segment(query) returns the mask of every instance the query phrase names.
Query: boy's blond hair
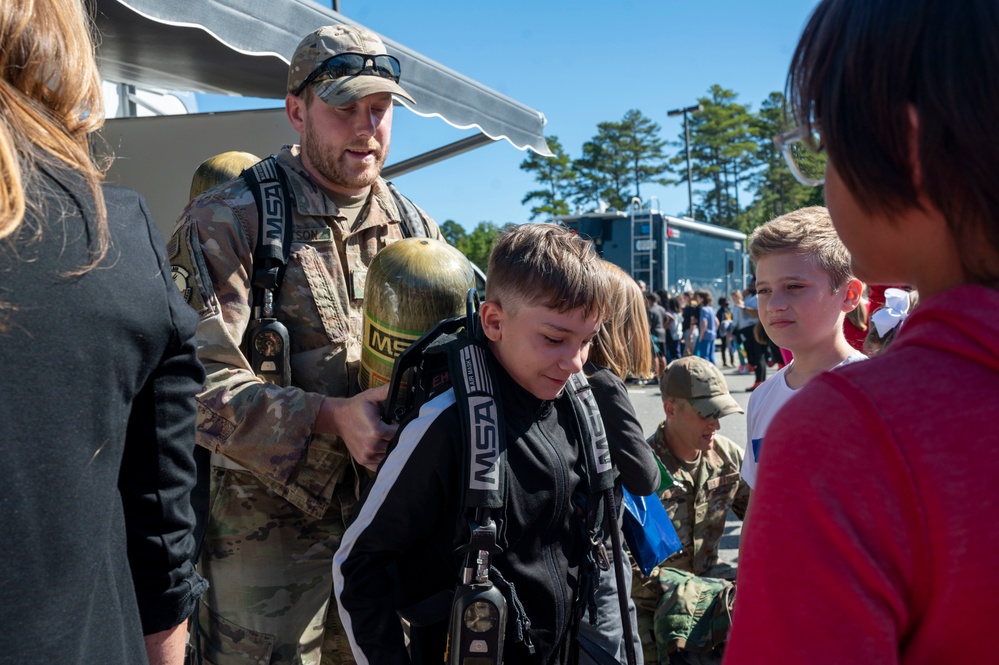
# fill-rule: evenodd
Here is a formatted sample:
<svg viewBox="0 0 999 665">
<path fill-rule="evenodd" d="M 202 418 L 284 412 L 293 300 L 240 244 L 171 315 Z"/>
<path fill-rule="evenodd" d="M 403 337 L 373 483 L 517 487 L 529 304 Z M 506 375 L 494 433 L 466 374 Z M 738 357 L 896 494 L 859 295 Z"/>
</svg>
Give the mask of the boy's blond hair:
<svg viewBox="0 0 999 665">
<path fill-rule="evenodd" d="M 561 313 L 582 307 L 587 316 L 595 314 L 602 319 L 608 311 L 607 279 L 599 258 L 588 241 L 555 224 L 525 224 L 512 228 L 501 235 L 490 255 L 485 300 L 495 302 L 512 313 L 520 306 L 546 306 Z"/>
<path fill-rule="evenodd" d="M 757 264 L 761 258 L 777 253 L 792 252 L 810 257 L 828 275 L 831 288 L 834 292 L 853 278 L 850 253 L 838 236 L 827 209 L 819 205 L 800 209 L 779 217 L 757 228 L 749 238 L 749 252 L 751 260 Z"/>
</svg>

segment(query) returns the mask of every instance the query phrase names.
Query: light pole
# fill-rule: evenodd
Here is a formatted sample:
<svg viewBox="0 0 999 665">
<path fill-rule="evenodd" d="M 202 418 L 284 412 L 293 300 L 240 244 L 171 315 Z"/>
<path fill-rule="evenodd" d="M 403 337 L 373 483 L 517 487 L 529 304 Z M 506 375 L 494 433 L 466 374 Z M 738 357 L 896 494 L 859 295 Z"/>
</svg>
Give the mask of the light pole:
<svg viewBox="0 0 999 665">
<path fill-rule="evenodd" d="M 684 108 L 671 110 L 667 112 L 667 117 L 674 117 L 682 114 L 684 122 L 686 158 L 688 181 L 688 196 L 690 216 L 693 220 L 694 214 L 692 199 L 692 177 L 690 153 L 689 136 L 688 113 L 692 113 L 702 111 L 704 107 L 700 104 Z"/>
</svg>

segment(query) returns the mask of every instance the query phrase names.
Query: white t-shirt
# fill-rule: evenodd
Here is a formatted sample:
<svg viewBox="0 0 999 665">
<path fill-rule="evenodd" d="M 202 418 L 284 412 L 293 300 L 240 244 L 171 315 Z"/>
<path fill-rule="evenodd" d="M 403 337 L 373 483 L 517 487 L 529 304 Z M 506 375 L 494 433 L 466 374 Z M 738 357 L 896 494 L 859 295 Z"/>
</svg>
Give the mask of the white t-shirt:
<svg viewBox="0 0 999 665">
<path fill-rule="evenodd" d="M 668 312 L 670 319 L 668 323 L 668 330 L 670 334 L 670 338 L 675 341 L 681 340 L 683 336 L 682 331 L 682 313 L 678 312 Z"/>
<path fill-rule="evenodd" d="M 745 453 L 741 469 L 741 476 L 751 488 L 755 488 L 761 449 L 765 435 L 770 423 L 781 408 L 799 390 L 789 388 L 784 375 L 793 365 L 793 361 L 785 366 L 755 389 L 750 397 L 747 412 L 747 428 L 749 441 Z M 837 367 L 863 360 L 868 357 L 856 351 L 836 366 Z"/>
</svg>

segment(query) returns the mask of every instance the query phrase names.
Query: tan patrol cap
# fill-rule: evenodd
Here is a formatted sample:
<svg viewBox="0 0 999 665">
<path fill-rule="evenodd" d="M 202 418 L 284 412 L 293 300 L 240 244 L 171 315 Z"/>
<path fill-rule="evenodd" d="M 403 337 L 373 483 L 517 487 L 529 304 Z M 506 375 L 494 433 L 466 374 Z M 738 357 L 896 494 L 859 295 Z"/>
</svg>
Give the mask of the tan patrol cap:
<svg viewBox="0 0 999 665">
<path fill-rule="evenodd" d="M 735 413 L 744 413 L 743 409 L 730 394 L 723 374 L 715 365 L 702 358 L 690 356 L 676 360 L 669 365 L 660 380 L 660 388 L 663 395 L 678 399 L 686 399 L 702 417 L 712 419 L 720 418 Z"/>
<path fill-rule="evenodd" d="M 311 74 L 331 57 L 345 53 L 355 53 L 378 55 L 387 53 L 384 44 L 378 35 L 365 29 L 348 25 L 333 25 L 320 28 L 306 36 L 297 47 L 290 64 L 287 91 L 293 95 Z M 315 94 L 329 106 L 343 106 L 369 95 L 381 92 L 389 92 L 415 104 L 415 100 L 394 80 L 373 74 L 361 74 L 334 79 L 321 79 L 315 86 Z"/>
</svg>

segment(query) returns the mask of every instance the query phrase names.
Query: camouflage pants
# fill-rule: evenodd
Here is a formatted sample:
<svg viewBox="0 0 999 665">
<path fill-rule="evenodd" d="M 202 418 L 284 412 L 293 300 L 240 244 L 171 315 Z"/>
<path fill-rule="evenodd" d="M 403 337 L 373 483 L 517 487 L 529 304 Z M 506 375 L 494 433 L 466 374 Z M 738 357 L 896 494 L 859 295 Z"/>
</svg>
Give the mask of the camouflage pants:
<svg viewBox="0 0 999 665">
<path fill-rule="evenodd" d="M 637 627 L 646 664 L 658 663 L 662 665 L 670 665 L 671 661 L 682 663 L 709 663 L 720 662 L 720 653 L 706 654 L 691 653 L 681 649 L 681 653 L 666 654 L 662 625 L 657 636 L 656 612 L 664 592 L 664 584 L 673 578 L 668 569 L 657 567 L 652 570 L 649 577 L 644 577 L 633 563 L 632 598 L 635 605 L 637 620 Z M 719 564 L 710 570 L 705 577 L 725 579 L 735 579 L 735 570 L 726 564 Z M 661 644 L 657 647 L 657 637 Z"/>
<path fill-rule="evenodd" d="M 201 571 L 211 585 L 202 598 L 199 617 L 201 645 L 205 663 L 216 665 L 244 664 L 265 665 L 354 665 L 354 661 L 333 600 L 332 558 L 344 531 L 341 514 L 335 506 L 324 520 L 309 516 L 266 489 L 249 473 L 215 467 L 212 471 L 212 497 L 210 517 L 201 556 Z"/>
</svg>

